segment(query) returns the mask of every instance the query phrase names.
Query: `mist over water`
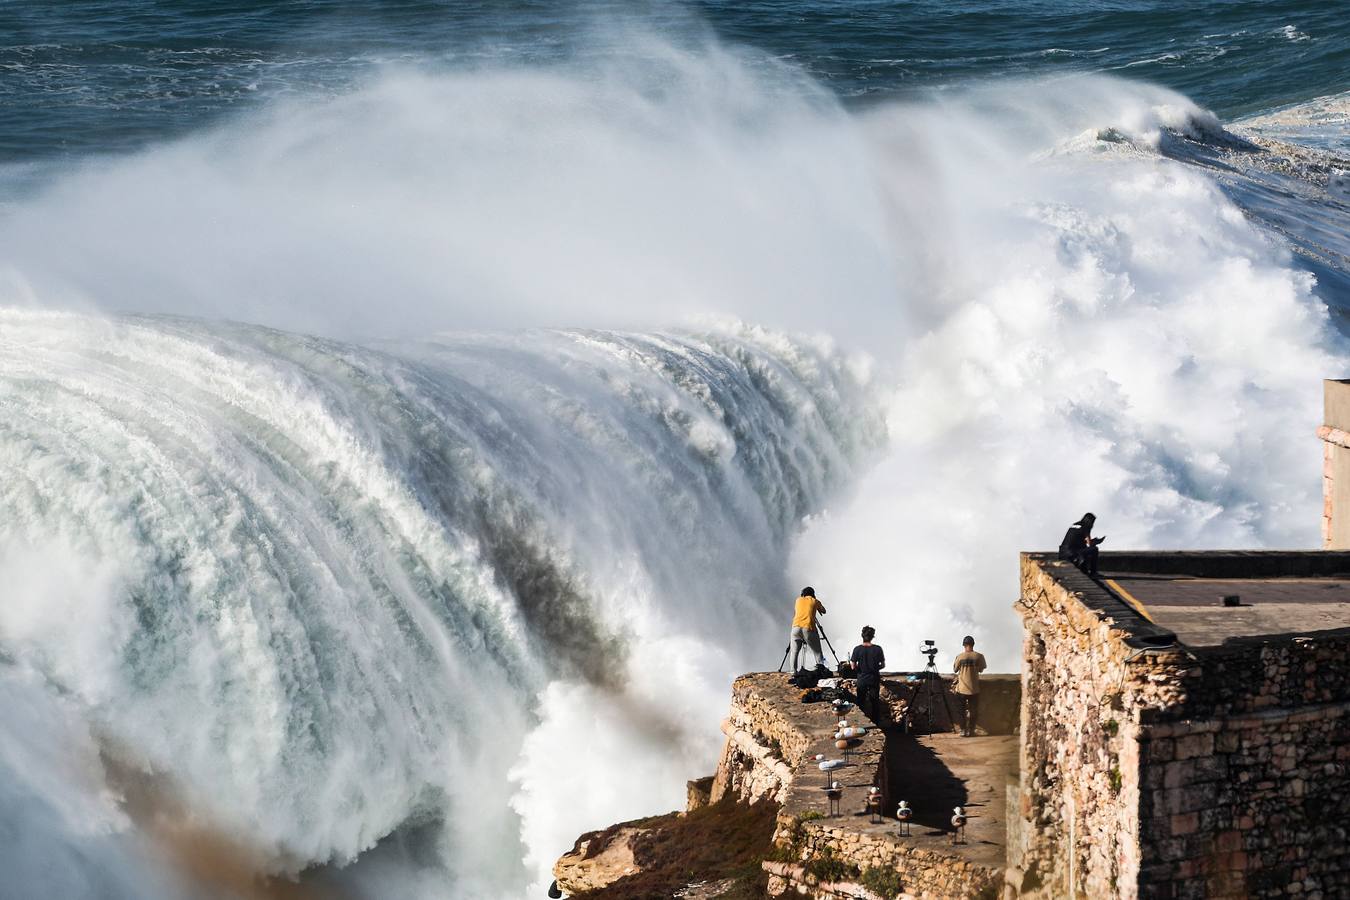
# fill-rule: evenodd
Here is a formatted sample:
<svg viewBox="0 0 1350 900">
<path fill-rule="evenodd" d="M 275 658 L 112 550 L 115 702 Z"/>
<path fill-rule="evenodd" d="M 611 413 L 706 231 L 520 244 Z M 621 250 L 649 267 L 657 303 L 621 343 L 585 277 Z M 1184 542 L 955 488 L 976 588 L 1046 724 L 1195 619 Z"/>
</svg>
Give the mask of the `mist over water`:
<svg viewBox="0 0 1350 900">
<path fill-rule="evenodd" d="M 102 308 L 229 317 L 310 332 L 364 337 L 419 334 L 429 329 L 571 325 L 644 328 L 711 313 L 802 330 L 832 320 L 843 338 L 898 337 L 902 313 L 894 303 L 896 264 L 854 127 L 832 98 L 788 69 L 769 81 L 755 75 L 733 54 L 713 47 L 694 55 L 635 35 L 647 49 L 638 63 L 542 69 L 493 68 L 446 75 L 392 74 L 360 92 L 317 103 L 290 102 L 204 135 L 124 160 L 92 165 L 21 206 L 0 225 L 0 237 L 21 292 L 91 301 Z M 852 314 L 843 322 L 826 311 L 842 299 Z"/>
<path fill-rule="evenodd" d="M 85 160 L 6 205 L 0 228 L 0 576 L 14 590 L 0 609 L 0 819 L 32 837 L 0 856 L 32 894 L 197 896 L 169 846 L 128 812 L 121 772 L 140 773 L 263 870 L 355 896 L 530 897 L 579 832 L 682 805 L 685 780 L 712 771 L 731 676 L 776 665 L 795 588 L 816 585 L 838 650 L 870 622 L 894 666 L 914 667 L 924 637 L 950 651 L 970 631 L 997 671 L 1017 668 L 1016 551 L 1053 547 L 1069 522 L 1091 508 L 1111 548 L 1316 546 L 1320 505 L 1319 379 L 1341 373 L 1347 355 L 1325 303 L 1339 303 L 1282 240 L 1243 212 L 1243 190 L 1184 160 L 1177 147 L 1224 148 L 1234 140 L 1217 118 L 1174 90 L 1103 76 L 991 81 L 851 109 L 796 66 L 745 48 L 622 31 L 624 54 L 385 71 L 347 91 L 285 99 L 133 155 Z M 1335 196 L 1293 200 L 1337 222 Z"/>
</svg>

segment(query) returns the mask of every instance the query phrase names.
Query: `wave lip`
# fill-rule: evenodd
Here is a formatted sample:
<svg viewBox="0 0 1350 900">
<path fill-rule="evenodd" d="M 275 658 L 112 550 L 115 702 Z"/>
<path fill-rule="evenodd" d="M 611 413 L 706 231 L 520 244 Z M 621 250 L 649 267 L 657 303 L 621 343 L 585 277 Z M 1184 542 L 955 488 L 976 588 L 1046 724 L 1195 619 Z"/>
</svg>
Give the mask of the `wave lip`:
<svg viewBox="0 0 1350 900">
<path fill-rule="evenodd" d="M 2 645 L 120 748 L 127 767 L 170 777 L 188 810 L 245 842 L 270 871 L 292 875 L 320 864 L 348 865 L 397 829 L 437 822 L 456 849 L 442 864 L 473 895 L 489 896 L 522 879 L 519 822 L 507 807 L 514 757 L 537 720 L 536 697 L 561 680 L 622 696 L 635 683 L 632 671 L 667 641 L 687 641 L 691 632 L 739 659 L 755 639 L 744 623 L 766 624 L 770 600 L 787 594 L 782 575 L 785 548 L 799 518 L 816 508 L 884 438 L 861 370 L 842 353 L 753 328 L 733 326 L 696 335 L 544 332 L 453 337 L 373 349 L 247 326 L 150 317 L 114 319 L 0 308 L 0 452 L 16 477 L 1 489 L 5 578 L 31 588 L 0 612 Z M 69 580 L 51 580 L 49 562 L 66 556 L 82 561 Z M 681 725 L 665 726 L 676 742 L 691 740 Z"/>
</svg>

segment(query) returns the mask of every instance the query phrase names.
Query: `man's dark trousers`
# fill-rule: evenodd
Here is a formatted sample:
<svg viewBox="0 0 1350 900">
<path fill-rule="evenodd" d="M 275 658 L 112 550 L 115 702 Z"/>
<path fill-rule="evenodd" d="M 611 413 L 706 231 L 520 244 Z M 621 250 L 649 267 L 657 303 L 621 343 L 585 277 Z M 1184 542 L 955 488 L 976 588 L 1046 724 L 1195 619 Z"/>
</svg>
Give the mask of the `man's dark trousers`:
<svg viewBox="0 0 1350 900">
<path fill-rule="evenodd" d="M 957 697 L 962 709 L 962 719 L 963 735 L 968 736 L 974 736 L 978 712 L 979 694 L 963 694 L 957 693 Z"/>
<path fill-rule="evenodd" d="M 879 681 L 873 682 L 859 679 L 856 686 L 859 708 L 876 723 L 881 724 L 880 713 Z"/>
</svg>

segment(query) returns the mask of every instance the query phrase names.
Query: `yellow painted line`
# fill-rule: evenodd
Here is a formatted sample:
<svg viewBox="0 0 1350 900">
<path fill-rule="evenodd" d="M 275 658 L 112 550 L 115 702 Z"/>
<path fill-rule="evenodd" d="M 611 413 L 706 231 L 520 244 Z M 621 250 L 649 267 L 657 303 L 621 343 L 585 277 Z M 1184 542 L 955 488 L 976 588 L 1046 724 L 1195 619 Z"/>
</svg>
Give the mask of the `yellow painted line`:
<svg viewBox="0 0 1350 900">
<path fill-rule="evenodd" d="M 1121 596 L 1132 608 L 1150 622 L 1156 624 L 1142 603 L 1116 581 L 1112 579 L 1106 579 L 1105 583 Z"/>
</svg>

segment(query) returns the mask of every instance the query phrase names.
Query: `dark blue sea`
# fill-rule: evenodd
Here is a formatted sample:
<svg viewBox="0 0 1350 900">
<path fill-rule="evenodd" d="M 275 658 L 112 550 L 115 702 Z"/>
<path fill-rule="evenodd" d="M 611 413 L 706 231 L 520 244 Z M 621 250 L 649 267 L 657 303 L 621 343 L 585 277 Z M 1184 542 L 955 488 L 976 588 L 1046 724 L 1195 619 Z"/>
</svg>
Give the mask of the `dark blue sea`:
<svg viewBox="0 0 1350 900">
<path fill-rule="evenodd" d="M 622 35 L 628 27 L 690 45 L 714 37 L 800 68 L 852 105 L 978 80 L 1100 72 L 1173 87 L 1227 119 L 1350 90 L 1350 5 L 1340 2 L 1153 2 L 737 2 L 733 3 L 351 2 L 232 3 L 81 0 L 73 3 L 6 2 L 0 13 L 0 161 L 18 162 L 125 151 L 174 137 L 283 96 L 319 96 L 351 90 L 392 64 L 435 70 L 507 62 L 547 65 L 634 51 Z"/>
<path fill-rule="evenodd" d="M 582 833 L 684 806 L 686 783 L 717 766 L 732 678 L 778 664 L 798 588 L 815 585 L 839 651 L 867 624 L 897 670 L 919 667 L 920 640 L 936 639 L 945 667 L 961 635 L 974 635 L 995 672 L 1021 665 L 1017 553 L 1051 546 L 1089 508 L 1113 549 L 1320 547 L 1322 378 L 1350 376 L 1350 2 L 1010 2 L 658 2 L 0 1 L 0 899 L 197 900 L 260 884 L 258 896 L 499 900 L 543 896 L 553 863 Z"/>
</svg>

